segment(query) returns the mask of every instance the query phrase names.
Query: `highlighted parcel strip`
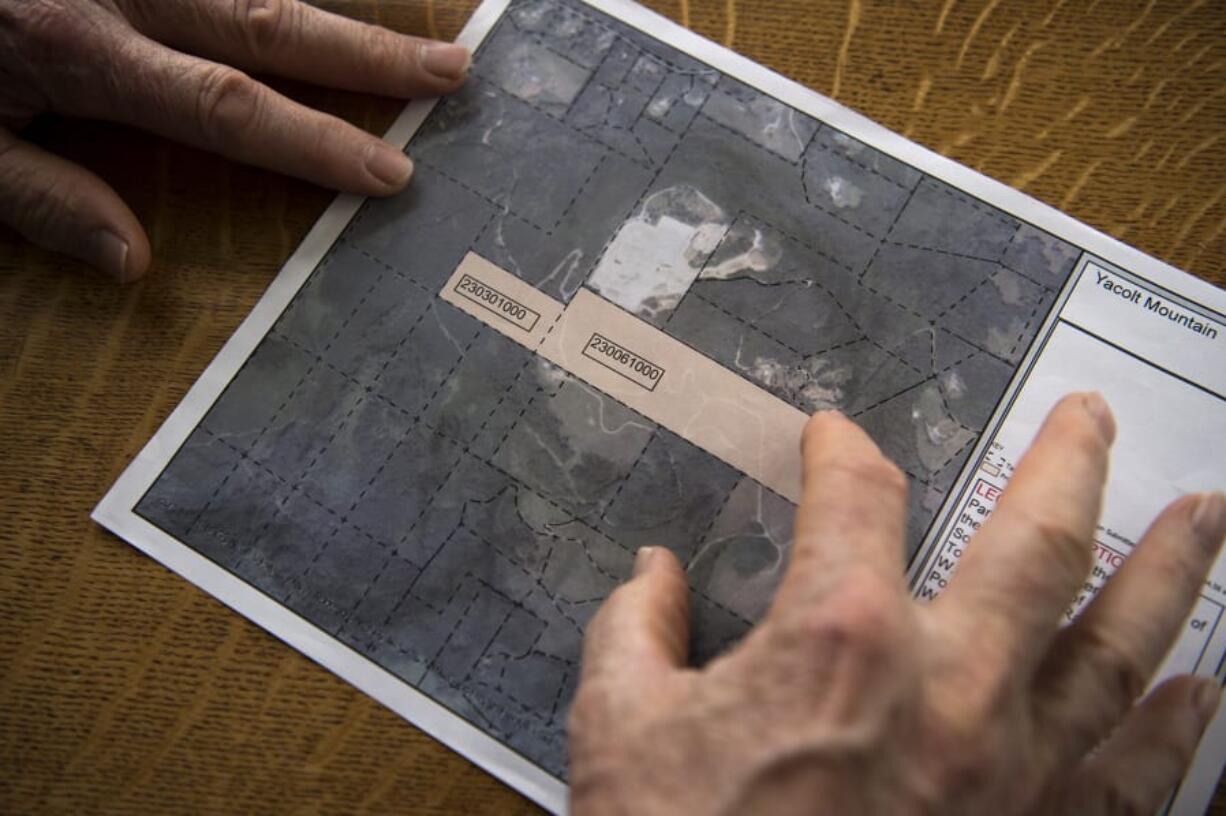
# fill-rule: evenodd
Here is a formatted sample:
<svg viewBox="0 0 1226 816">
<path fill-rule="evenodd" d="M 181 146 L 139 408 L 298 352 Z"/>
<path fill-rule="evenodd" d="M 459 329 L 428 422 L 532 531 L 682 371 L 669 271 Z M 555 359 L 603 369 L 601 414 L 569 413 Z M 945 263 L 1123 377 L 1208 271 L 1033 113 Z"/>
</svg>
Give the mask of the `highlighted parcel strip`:
<svg viewBox="0 0 1226 816">
<path fill-rule="evenodd" d="M 444 288 L 442 297 L 505 335 L 534 350 L 558 366 L 760 482 L 791 501 L 800 502 L 800 440 L 807 415 L 670 336 L 583 288 L 565 307 L 491 262 L 470 253 Z M 533 330 L 505 317 L 465 297 L 472 289 L 457 290 L 465 276 L 541 315 Z"/>
<path fill-rule="evenodd" d="M 800 500 L 800 440 L 807 415 L 679 341 L 585 289 L 579 289 L 539 352 L 552 362 L 741 471 L 793 502 Z M 663 373 L 650 391 L 585 353 L 594 331 L 622 347 L 647 356 Z"/>
<path fill-rule="evenodd" d="M 440 295 L 443 299 L 519 343 L 536 350 L 565 307 L 517 277 L 471 251 L 465 257 L 445 285 Z"/>
</svg>

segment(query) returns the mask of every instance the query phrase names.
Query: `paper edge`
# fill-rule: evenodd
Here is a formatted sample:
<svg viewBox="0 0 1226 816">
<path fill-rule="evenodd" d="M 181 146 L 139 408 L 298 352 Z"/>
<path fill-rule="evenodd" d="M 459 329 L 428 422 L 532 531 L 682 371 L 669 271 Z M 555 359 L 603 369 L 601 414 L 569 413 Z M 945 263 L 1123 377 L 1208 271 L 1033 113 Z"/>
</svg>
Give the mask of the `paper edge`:
<svg viewBox="0 0 1226 816">
<path fill-rule="evenodd" d="M 257 303 L 158 430 L 126 468 L 90 515 L 95 521 L 375 699 L 543 807 L 557 813 L 565 813 L 566 786 L 547 772 L 440 704 L 138 516 L 134 507 L 254 350 L 359 209 L 363 198 L 341 194 L 316 222 Z M 1226 292 L 1106 234 L 1037 199 L 929 149 L 840 104 L 628 0 L 580 0 L 586 4 L 911 166 L 1080 248 L 1187 297 L 1226 310 Z M 483 0 L 456 41 L 474 49 L 483 41 L 512 0 Z M 438 101 L 420 100 L 409 103 L 384 138 L 403 149 Z M 1213 789 L 1202 799 L 1183 784 L 1173 813 L 1208 803 Z M 1226 740 L 1226 715 L 1219 714 L 1204 739 Z M 1189 769 L 1189 782 L 1200 768 Z"/>
<path fill-rule="evenodd" d="M 135 506 L 253 352 L 361 207 L 363 198 L 342 193 L 328 206 L 253 308 L 146 445 L 129 464 L 90 514 L 93 520 L 238 613 L 390 709 L 415 726 L 547 810 L 560 814 L 566 813 L 567 786 L 522 755 L 257 589 L 137 515 Z M 455 41 L 476 50 L 512 0 L 483 0 Z M 402 150 L 438 102 L 435 98 L 410 101 L 383 137 Z"/>
</svg>

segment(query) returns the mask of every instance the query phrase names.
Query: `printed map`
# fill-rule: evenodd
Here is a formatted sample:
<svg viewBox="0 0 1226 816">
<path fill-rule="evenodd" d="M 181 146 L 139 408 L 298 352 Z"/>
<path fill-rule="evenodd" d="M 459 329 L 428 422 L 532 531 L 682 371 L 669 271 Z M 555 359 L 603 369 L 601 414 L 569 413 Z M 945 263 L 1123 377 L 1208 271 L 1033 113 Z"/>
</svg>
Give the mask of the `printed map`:
<svg viewBox="0 0 1226 816">
<path fill-rule="evenodd" d="M 560 778 L 565 778 L 565 714 L 576 680 L 583 625 L 628 572 L 637 547 L 671 547 L 688 571 L 692 592 L 694 661 L 699 664 L 734 643 L 764 611 L 787 558 L 795 494 L 719 452 L 718 432 L 652 416 L 513 333 L 538 332 L 542 342 L 578 307 L 647 338 L 625 348 L 603 322 L 587 331 L 599 363 L 671 417 L 684 410 L 723 422 L 707 391 L 746 393 L 792 418 L 835 407 L 860 423 L 910 478 L 909 547 L 918 547 L 1077 259 L 1079 250 L 572 0 L 524 0 L 512 3 L 478 51 L 466 88 L 438 104 L 406 149 L 418 168 L 409 190 L 392 200 L 368 201 L 136 509 L 141 516 Z M 478 260 L 496 276 L 465 283 L 469 307 L 459 308 L 452 276 Z M 500 274 L 535 292 L 542 307 L 499 286 Z M 679 377 L 677 359 L 706 371 L 706 379 Z"/>
</svg>

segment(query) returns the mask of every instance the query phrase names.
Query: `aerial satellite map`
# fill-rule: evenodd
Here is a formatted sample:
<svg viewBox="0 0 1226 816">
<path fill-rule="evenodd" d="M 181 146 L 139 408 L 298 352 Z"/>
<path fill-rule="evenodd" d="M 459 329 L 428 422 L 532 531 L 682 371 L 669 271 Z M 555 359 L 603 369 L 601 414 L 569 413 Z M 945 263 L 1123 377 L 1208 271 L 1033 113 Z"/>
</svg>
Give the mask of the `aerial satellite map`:
<svg viewBox="0 0 1226 816">
<path fill-rule="evenodd" d="M 700 664 L 738 640 L 764 611 L 788 556 L 797 475 L 766 461 L 739 431 L 729 400 L 780 420 L 779 438 L 790 450 L 806 414 L 836 408 L 862 425 L 910 478 L 909 547 L 917 549 L 1080 255 L 1080 250 L 587 6 L 570 0 L 514 0 L 484 40 L 465 88 L 438 103 L 407 145 L 417 171 L 406 193 L 366 202 L 135 508 L 140 516 L 557 777 L 566 777 L 565 714 L 575 685 L 584 623 L 628 572 L 638 546 L 671 547 L 689 573 L 694 619 L 692 659 Z M 573 356 L 561 349 L 569 337 L 581 338 Z"/>
</svg>

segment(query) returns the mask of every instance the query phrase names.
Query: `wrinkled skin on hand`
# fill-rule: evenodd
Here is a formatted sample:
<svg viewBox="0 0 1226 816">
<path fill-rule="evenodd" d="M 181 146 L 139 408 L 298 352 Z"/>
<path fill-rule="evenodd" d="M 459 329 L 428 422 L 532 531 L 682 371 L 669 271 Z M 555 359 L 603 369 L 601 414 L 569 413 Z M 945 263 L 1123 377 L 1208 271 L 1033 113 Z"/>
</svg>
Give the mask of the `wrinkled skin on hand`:
<svg viewBox="0 0 1226 816">
<path fill-rule="evenodd" d="M 1152 814 L 1179 780 L 1219 702 L 1219 689 L 1212 679 L 1176 676 L 1137 702 L 1185 619 L 1226 534 L 1226 498 L 1220 493 L 1184 496 L 1159 515 L 1130 558 L 1074 623 L 1062 628 L 1060 621 L 1091 568 L 1092 547 L 1115 423 L 1098 395 L 1071 395 L 1054 408 L 987 523 L 976 534 L 944 594 L 926 606 L 911 599 L 901 571 L 906 481 L 859 428 L 837 414 L 818 414 L 804 436 L 804 488 L 790 565 L 767 616 L 742 643 L 701 670 L 686 668 L 687 596 L 685 574 L 664 547 L 639 551 L 633 577 L 606 601 L 587 631 L 582 677 L 570 716 L 572 812 L 578 816 L 629 814 Z"/>
<path fill-rule="evenodd" d="M 0 0 L 0 220 L 39 245 L 77 257 L 121 281 L 140 277 L 150 264 L 150 246 L 140 223 L 115 192 L 97 176 L 20 139 L 17 132 L 44 111 L 124 123 L 240 160 L 303 178 L 337 190 L 366 195 L 388 195 L 405 187 L 413 166 L 400 151 L 358 128 L 289 100 L 243 72 L 269 73 L 339 88 L 398 97 L 433 96 L 454 90 L 463 80 L 472 58 L 463 47 L 401 35 L 322 11 L 298 0 Z"/>
</svg>

